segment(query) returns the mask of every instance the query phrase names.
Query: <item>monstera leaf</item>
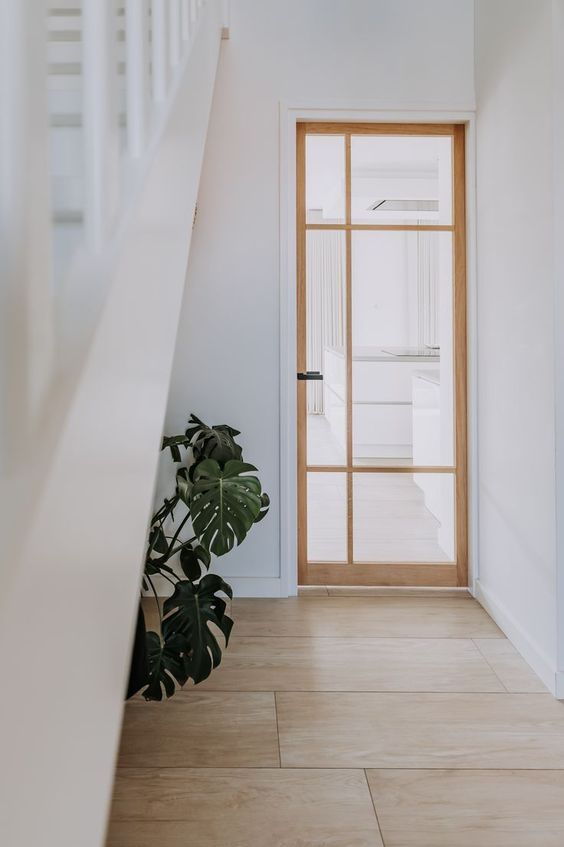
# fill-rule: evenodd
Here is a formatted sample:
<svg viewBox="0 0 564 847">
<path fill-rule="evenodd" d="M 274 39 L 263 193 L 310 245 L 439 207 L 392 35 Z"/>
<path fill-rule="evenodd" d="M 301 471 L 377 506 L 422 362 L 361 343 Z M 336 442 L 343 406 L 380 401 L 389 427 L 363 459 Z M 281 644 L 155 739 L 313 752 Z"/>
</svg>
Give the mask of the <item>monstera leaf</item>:
<svg viewBox="0 0 564 847">
<path fill-rule="evenodd" d="M 263 508 L 261 496 L 261 484 L 257 477 L 247 475 L 249 471 L 256 471 L 255 466 L 236 460 L 227 461 L 223 468 L 214 459 L 206 459 L 195 466 L 192 486 L 189 492 L 189 504 L 194 532 L 207 549 L 219 556 L 223 555 L 242 542 Z"/>
<path fill-rule="evenodd" d="M 185 435 L 164 437 L 161 446 L 161 450 L 170 449 L 173 461 L 176 462 L 182 462 L 182 457 L 180 447 L 188 448 L 190 445 L 190 439 Z"/>
<path fill-rule="evenodd" d="M 235 441 L 235 436 L 240 435 L 239 431 L 225 424 L 210 427 L 193 414 L 189 418 L 189 425 L 185 434 L 190 441 L 195 461 L 211 458 L 222 464 L 232 459 L 241 459 L 242 449 Z"/>
<path fill-rule="evenodd" d="M 167 698 L 174 695 L 176 688 L 176 683 L 181 686 L 187 681 L 189 674 L 187 669 L 189 644 L 187 638 L 181 633 L 174 633 L 163 642 L 156 632 L 148 631 L 146 635 L 147 656 L 149 667 L 149 684 L 143 692 L 144 699 L 161 701 L 163 697 L 163 688 Z"/>
<path fill-rule="evenodd" d="M 202 568 L 208 569 L 210 565 L 211 559 L 209 552 L 201 545 L 195 545 L 191 542 L 184 545 L 180 552 L 180 564 L 183 571 L 190 581 L 194 581 L 198 580 L 202 573 Z"/>
<path fill-rule="evenodd" d="M 166 537 L 161 525 L 157 524 L 152 526 L 149 537 L 149 548 L 150 552 L 154 551 L 160 554 L 165 554 L 168 549 L 168 545 Z"/>
<path fill-rule="evenodd" d="M 267 514 L 269 510 L 270 504 L 270 499 L 268 495 L 264 491 L 261 495 L 261 507 L 259 513 L 255 519 L 255 523 L 257 523 L 263 519 Z"/>
<path fill-rule="evenodd" d="M 232 619 L 225 614 L 226 602 L 215 594 L 220 591 L 232 598 L 232 588 L 216 574 L 207 574 L 195 585 L 189 581 L 184 580 L 177 582 L 173 595 L 164 602 L 165 617 L 162 626 L 166 644 L 179 636 L 185 639 L 191 648 L 186 661 L 186 668 L 188 675 L 196 683 L 202 682 L 221 661 L 222 651 L 215 634 L 208 625 L 213 624 L 223 633 L 226 647 L 233 624 Z"/>
</svg>

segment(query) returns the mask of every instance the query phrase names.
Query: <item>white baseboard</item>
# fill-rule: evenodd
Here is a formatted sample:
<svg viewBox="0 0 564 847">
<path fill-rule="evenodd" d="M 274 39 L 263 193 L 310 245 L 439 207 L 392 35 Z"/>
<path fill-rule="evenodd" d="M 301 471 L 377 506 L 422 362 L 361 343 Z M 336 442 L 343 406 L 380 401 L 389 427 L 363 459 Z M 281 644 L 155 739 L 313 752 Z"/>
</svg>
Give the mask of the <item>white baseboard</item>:
<svg viewBox="0 0 564 847">
<path fill-rule="evenodd" d="M 250 598 L 254 597 L 275 598 L 286 596 L 282 591 L 282 582 L 280 578 L 255 577 L 226 577 L 226 581 L 231 585 L 233 589 L 234 597 L 245 597 Z"/>
<path fill-rule="evenodd" d="M 269 598 L 276 598 L 288 596 L 282 590 L 282 580 L 278 577 L 274 578 L 260 577 L 234 577 L 224 576 L 225 581 L 230 584 L 233 590 L 234 597 L 247 598 L 254 598 L 258 597 Z M 154 577 L 154 581 L 159 597 L 166 597 L 170 596 L 172 592 L 172 586 L 165 580 L 158 577 Z"/>
<path fill-rule="evenodd" d="M 530 637 L 503 604 L 486 588 L 478 580 L 474 581 L 474 596 L 480 603 L 553 695 L 559 699 L 564 699 L 564 672 L 558 672 L 548 657 Z"/>
</svg>

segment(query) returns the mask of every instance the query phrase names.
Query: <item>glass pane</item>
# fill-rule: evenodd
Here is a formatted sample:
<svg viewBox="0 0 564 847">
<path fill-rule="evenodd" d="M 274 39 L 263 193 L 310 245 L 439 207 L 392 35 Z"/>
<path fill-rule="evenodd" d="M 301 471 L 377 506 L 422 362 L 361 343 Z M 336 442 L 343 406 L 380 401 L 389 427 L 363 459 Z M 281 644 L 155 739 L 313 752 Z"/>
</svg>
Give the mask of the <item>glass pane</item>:
<svg viewBox="0 0 564 847">
<path fill-rule="evenodd" d="M 453 384 L 452 273 L 452 235 L 448 232 L 357 231 L 352 234 L 353 459 L 355 465 L 452 465 L 454 448 Z"/>
<path fill-rule="evenodd" d="M 368 136 L 353 136 L 351 140 L 351 182 L 352 222 L 367 224 L 452 224 L 452 140 L 450 136 Z"/>
<path fill-rule="evenodd" d="M 345 145 L 343 136 L 334 136 L 311 135 L 306 137 L 306 223 L 342 223 L 345 219 Z"/>
<path fill-rule="evenodd" d="M 321 473 L 307 473 L 307 556 L 309 562 L 347 562 L 347 490 L 345 473 Z"/>
<path fill-rule="evenodd" d="M 345 344 L 346 322 L 346 285 L 345 236 L 343 232 L 314 230 L 307 233 L 306 267 L 307 304 L 306 309 L 307 343 L 306 366 L 308 371 L 317 371 L 323 379 L 307 381 L 307 465 L 344 465 L 346 461 L 346 355 Z"/>
<path fill-rule="evenodd" d="M 353 554 L 355 562 L 454 562 L 455 543 L 454 520 L 454 478 L 453 474 L 367 473 L 355 473 L 353 477 Z"/>
</svg>

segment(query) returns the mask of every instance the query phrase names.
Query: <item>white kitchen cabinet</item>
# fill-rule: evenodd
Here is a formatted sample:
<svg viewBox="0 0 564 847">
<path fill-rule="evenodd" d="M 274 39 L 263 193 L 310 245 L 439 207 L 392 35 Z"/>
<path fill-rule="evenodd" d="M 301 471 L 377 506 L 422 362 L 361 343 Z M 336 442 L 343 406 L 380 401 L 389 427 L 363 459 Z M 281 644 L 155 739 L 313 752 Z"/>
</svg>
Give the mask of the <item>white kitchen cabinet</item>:
<svg viewBox="0 0 564 847">
<path fill-rule="evenodd" d="M 438 356 L 426 361 L 418 357 L 396 357 L 376 348 L 358 348 L 353 351 L 353 457 L 360 463 L 381 459 L 410 459 L 413 454 L 412 392 L 413 373 L 416 369 L 423 373 L 437 367 Z M 345 391 L 346 379 L 346 361 L 342 349 L 327 348 L 324 352 L 324 410 L 333 435 L 344 448 L 345 431 L 344 422 L 346 403 Z"/>
</svg>

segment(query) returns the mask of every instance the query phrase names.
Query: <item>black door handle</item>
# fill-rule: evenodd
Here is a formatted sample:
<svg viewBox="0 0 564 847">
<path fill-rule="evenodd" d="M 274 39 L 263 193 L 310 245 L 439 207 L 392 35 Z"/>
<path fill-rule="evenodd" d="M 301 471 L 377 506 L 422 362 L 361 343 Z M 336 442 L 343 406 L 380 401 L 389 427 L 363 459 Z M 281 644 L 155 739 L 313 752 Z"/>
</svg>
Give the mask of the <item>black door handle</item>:
<svg viewBox="0 0 564 847">
<path fill-rule="evenodd" d="M 307 371 L 305 372 L 297 372 L 297 380 L 323 380 L 323 375 L 318 371 Z"/>
</svg>

